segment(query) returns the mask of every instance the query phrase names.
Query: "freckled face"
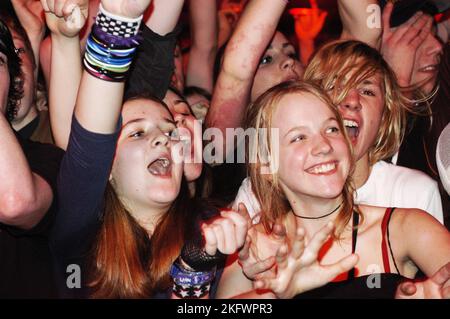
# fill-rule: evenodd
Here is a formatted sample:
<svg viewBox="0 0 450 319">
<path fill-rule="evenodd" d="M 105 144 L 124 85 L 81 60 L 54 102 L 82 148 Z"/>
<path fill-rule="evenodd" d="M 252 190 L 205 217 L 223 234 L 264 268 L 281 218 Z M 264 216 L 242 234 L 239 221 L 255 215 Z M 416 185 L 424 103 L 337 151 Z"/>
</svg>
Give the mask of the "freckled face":
<svg viewBox="0 0 450 319">
<path fill-rule="evenodd" d="M 296 198 L 306 198 L 310 197 L 321 198 L 335 198 L 341 194 L 350 169 L 350 151 L 344 136 L 339 127 L 338 120 L 335 115 L 325 103 L 314 95 L 307 93 L 294 93 L 286 95 L 280 100 L 277 109 L 273 112 L 272 127 L 279 130 L 279 160 L 278 177 L 281 187 L 288 197 L 294 194 Z"/>
</svg>

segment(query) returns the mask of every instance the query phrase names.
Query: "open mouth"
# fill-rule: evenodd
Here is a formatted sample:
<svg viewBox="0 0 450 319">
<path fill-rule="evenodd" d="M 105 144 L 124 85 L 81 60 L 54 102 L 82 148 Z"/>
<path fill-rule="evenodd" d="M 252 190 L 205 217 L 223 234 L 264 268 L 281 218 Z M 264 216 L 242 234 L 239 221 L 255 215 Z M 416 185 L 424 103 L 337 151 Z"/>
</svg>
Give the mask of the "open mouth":
<svg viewBox="0 0 450 319">
<path fill-rule="evenodd" d="M 150 173 L 155 176 L 163 177 L 167 177 L 171 175 L 171 160 L 166 157 L 161 157 L 150 163 L 147 168 Z"/>
<path fill-rule="evenodd" d="M 307 172 L 313 174 L 320 175 L 324 175 L 331 174 L 335 172 L 337 167 L 337 163 L 335 162 L 327 162 L 329 163 L 324 163 L 316 165 L 308 169 Z"/>
<path fill-rule="evenodd" d="M 424 72 L 431 73 L 437 72 L 437 65 L 430 65 L 423 67 L 419 69 L 420 72 Z"/>
<path fill-rule="evenodd" d="M 357 138 L 359 134 L 359 125 L 356 121 L 347 119 L 344 119 L 343 122 L 349 136 L 352 142 L 356 141 Z"/>
</svg>

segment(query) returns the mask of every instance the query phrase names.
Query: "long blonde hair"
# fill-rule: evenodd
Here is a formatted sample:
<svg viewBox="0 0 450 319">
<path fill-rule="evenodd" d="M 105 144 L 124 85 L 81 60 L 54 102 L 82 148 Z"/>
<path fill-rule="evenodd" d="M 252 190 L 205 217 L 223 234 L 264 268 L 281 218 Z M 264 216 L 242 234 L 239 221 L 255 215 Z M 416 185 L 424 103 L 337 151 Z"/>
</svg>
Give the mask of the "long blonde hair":
<svg viewBox="0 0 450 319">
<path fill-rule="evenodd" d="M 382 81 L 382 89 L 385 96 L 385 103 L 378 135 L 373 145 L 369 150 L 369 161 L 371 165 L 381 160 L 393 156 L 398 150 L 404 137 L 407 111 L 412 111 L 409 104 L 409 100 L 402 94 L 394 73 L 378 51 L 364 43 L 352 40 L 346 41 L 339 40 L 326 44 L 313 57 L 305 72 L 305 79 L 317 83 L 327 91 L 338 85 L 340 89 L 338 93 L 332 94 L 331 98 L 336 105 L 340 104 L 351 89 L 357 87 L 357 84 L 376 74 L 380 74 Z M 351 78 L 345 78 L 352 72 Z"/>
<path fill-rule="evenodd" d="M 336 228 L 334 236 L 338 238 L 350 220 L 354 209 L 353 198 L 354 189 L 351 178 L 354 168 L 354 164 L 351 146 L 343 124 L 342 119 L 337 109 L 333 104 L 326 93 L 318 86 L 310 82 L 301 81 L 297 82 L 288 82 L 282 83 L 270 89 L 263 94 L 253 103 L 248 108 L 245 117 L 245 124 L 246 128 L 253 128 L 257 131 L 251 138 L 248 149 L 247 156 L 247 164 L 248 172 L 252 185 L 252 189 L 261 206 L 261 222 L 267 232 L 271 232 L 274 224 L 290 210 L 290 205 L 283 191 L 280 186 L 277 175 L 271 167 L 271 172 L 268 178 L 261 174 L 262 167 L 268 164 L 272 167 L 275 160 L 274 149 L 270 132 L 272 125 L 272 117 L 282 97 L 291 94 L 311 94 L 325 103 L 337 118 L 340 130 L 344 134 L 349 151 L 349 155 L 351 162 L 351 169 L 342 191 L 343 203 L 342 207 L 336 219 Z M 262 133 L 262 131 L 268 129 L 268 134 Z"/>
</svg>

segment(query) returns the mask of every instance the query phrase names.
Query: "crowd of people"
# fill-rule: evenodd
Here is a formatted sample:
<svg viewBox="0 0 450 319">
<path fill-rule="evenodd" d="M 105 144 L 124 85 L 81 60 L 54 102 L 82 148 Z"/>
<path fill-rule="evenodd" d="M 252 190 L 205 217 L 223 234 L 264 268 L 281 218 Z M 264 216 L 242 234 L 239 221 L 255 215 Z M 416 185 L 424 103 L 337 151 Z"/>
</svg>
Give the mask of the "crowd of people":
<svg viewBox="0 0 450 319">
<path fill-rule="evenodd" d="M 297 10 L 286 0 L 170 0 L 11 0 L 0 3 L 0 246 L 0 298 L 171 298 L 180 299 L 227 298 L 450 298 L 450 154 L 439 149 L 448 149 L 450 112 L 450 3 L 434 0 L 400 0 L 395 2 L 372 0 L 336 0 L 342 28 L 341 37 L 320 43 L 317 39 L 328 16 L 315 0 L 311 0 L 309 9 Z M 280 31 L 279 25 L 288 10 L 294 19 L 293 37 Z"/>
</svg>

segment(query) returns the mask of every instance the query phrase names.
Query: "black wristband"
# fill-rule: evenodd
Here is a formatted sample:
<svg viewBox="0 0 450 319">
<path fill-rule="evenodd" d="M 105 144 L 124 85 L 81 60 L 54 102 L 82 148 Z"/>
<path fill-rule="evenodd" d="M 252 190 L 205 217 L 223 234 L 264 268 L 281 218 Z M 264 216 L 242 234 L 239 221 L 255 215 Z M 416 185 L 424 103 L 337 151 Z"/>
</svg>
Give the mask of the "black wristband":
<svg viewBox="0 0 450 319">
<path fill-rule="evenodd" d="M 195 238 L 188 241 L 184 245 L 180 255 L 182 261 L 195 271 L 211 271 L 215 267 L 221 262 L 225 260 L 226 256 L 217 250 L 216 254 L 213 256 L 207 254 L 204 248 L 204 241 L 201 235 Z"/>
</svg>

